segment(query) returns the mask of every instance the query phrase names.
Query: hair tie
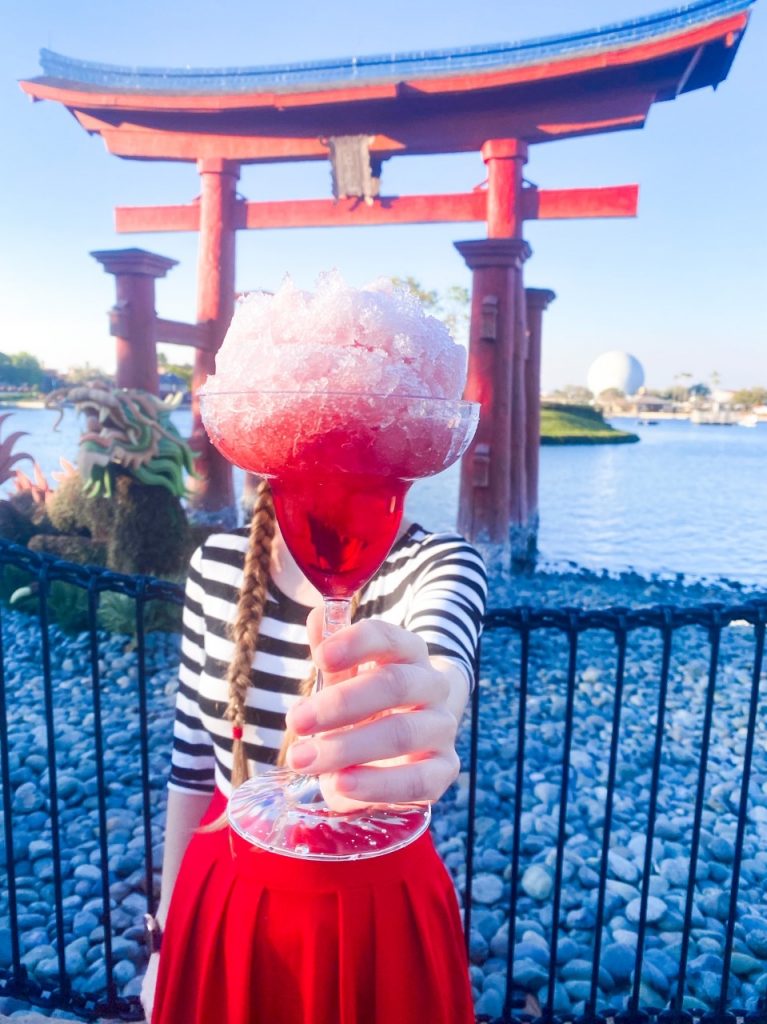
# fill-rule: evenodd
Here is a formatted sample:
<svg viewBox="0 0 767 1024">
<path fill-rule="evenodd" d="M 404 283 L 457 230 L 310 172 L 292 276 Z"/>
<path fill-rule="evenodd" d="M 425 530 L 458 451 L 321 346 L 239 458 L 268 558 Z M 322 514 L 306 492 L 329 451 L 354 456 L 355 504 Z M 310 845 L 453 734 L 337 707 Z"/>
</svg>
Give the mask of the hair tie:
<svg viewBox="0 0 767 1024">
<path fill-rule="evenodd" d="M 242 726 L 237 725 L 233 725 L 232 730 L 232 736 L 234 740 L 242 740 L 243 734 L 243 730 Z"/>
</svg>

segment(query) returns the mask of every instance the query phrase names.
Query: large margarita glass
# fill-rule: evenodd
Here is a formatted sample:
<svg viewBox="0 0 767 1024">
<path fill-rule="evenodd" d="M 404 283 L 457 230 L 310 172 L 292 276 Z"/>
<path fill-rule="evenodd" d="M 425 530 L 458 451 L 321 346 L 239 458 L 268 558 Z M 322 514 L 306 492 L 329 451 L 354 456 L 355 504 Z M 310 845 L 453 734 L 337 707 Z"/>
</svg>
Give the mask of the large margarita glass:
<svg viewBox="0 0 767 1024">
<path fill-rule="evenodd" d="M 349 623 L 351 599 L 375 574 L 393 545 L 401 522 L 406 494 L 414 480 L 439 473 L 459 459 L 475 433 L 479 407 L 473 403 L 439 398 L 331 392 L 246 391 L 238 392 L 204 391 L 201 396 L 202 419 L 213 444 L 233 464 L 270 480 L 278 522 L 285 542 L 302 571 L 324 597 L 326 637 Z M 261 848 L 296 857 L 325 860 L 352 860 L 391 852 L 408 844 L 424 831 L 430 819 L 429 805 L 378 805 L 348 814 L 335 813 L 325 805 L 317 778 L 277 768 L 250 779 L 235 791 L 229 803 L 229 821 L 239 834 Z"/>
</svg>

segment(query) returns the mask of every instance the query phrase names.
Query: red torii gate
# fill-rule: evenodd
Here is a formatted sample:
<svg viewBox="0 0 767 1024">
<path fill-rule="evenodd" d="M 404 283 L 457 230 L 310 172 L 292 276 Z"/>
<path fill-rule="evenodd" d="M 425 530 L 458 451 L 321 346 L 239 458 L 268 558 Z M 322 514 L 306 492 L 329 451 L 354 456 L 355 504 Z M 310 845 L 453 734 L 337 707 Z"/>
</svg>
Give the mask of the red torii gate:
<svg viewBox="0 0 767 1024">
<path fill-rule="evenodd" d="M 232 314 L 235 289 L 235 236 L 238 229 L 445 222 L 486 222 L 487 238 L 456 244 L 474 274 L 467 397 L 482 402 L 481 426 L 462 467 L 459 528 L 495 557 L 511 548 L 516 560 L 525 560 L 534 546 L 537 517 L 541 314 L 554 295 L 546 290 L 523 288 L 522 266 L 532 253 L 522 234 L 527 219 L 635 216 L 638 186 L 544 191 L 524 182 L 523 173 L 530 146 L 547 141 L 642 126 L 652 104 L 725 79 L 747 23 L 751 0 L 701 0 L 689 7 L 585 33 L 519 44 L 214 72 L 183 69 L 127 69 L 73 60 L 42 50 L 43 76 L 20 83 L 30 97 L 62 102 L 88 132 L 101 135 L 109 151 L 126 158 L 195 161 L 201 177 L 201 194 L 192 205 L 116 209 L 119 232 L 196 230 L 200 236 L 196 326 L 157 320 L 161 340 L 195 345 L 195 385 L 213 370 L 215 356 Z M 377 194 L 381 163 L 394 155 L 480 151 L 487 168 L 487 188 L 459 194 L 386 197 Z M 335 199 L 250 203 L 237 196 L 236 185 L 242 163 L 325 159 L 332 155 L 339 196 Z M 195 498 L 199 509 L 214 516 L 234 504 L 230 470 L 204 437 L 195 403 L 195 436 L 204 478 Z M 139 260 L 130 249 L 134 271 L 122 267 L 124 294 L 115 319 L 126 321 L 143 290 L 126 284 L 126 275 L 163 276 L 168 266 Z M 106 270 L 119 265 L 118 254 L 100 253 Z M 156 385 L 156 367 L 146 367 L 145 386 Z"/>
</svg>

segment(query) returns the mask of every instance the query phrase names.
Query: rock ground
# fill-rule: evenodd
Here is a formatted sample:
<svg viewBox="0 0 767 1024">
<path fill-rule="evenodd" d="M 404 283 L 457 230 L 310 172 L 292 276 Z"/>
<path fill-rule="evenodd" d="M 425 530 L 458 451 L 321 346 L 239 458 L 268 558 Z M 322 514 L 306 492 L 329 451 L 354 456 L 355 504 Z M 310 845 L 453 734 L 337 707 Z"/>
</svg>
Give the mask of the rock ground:
<svg viewBox="0 0 767 1024">
<path fill-rule="evenodd" d="M 609 634 L 595 631 L 579 638 L 572 749 L 554 1004 L 562 1013 L 580 1013 L 589 988 L 614 691 L 615 647 Z M 480 767 L 471 956 L 477 1010 L 497 1017 L 502 1007 L 509 933 L 508 913 L 519 689 L 519 643 L 501 630 L 485 639 L 481 689 Z M 93 755 L 94 727 L 87 636 L 68 637 L 53 628 L 51 645 L 62 837 L 67 965 L 77 990 L 95 996 L 104 988 L 96 786 Z M 706 636 L 688 627 L 675 638 L 651 874 L 648 936 L 640 989 L 643 1002 L 664 1005 L 677 978 L 680 933 L 689 868 L 690 796 L 700 752 L 701 711 L 706 682 Z M 544 632 L 532 636 L 521 841 L 520 897 L 514 946 L 516 979 L 545 998 L 552 939 L 551 903 L 554 886 L 566 694 L 566 647 L 561 637 Z M 24 963 L 40 981 L 51 983 L 58 971 L 50 907 L 53 891 L 42 680 L 37 625 L 24 615 L 3 615 L 15 831 L 13 842 L 18 879 Z M 647 629 L 631 635 L 626 666 L 599 981 L 601 1002 L 620 1004 L 631 987 L 643 859 L 651 743 L 657 706 L 659 638 Z M 749 681 L 750 633 L 737 625 L 724 633 L 705 797 L 687 986 L 689 1008 L 707 1008 L 716 997 L 734 849 L 734 830 Z M 101 634 L 100 651 L 110 879 L 116 979 L 122 995 L 137 995 L 143 962 L 139 923 L 145 906 L 135 654 L 127 638 Z M 490 606 L 530 604 L 544 607 L 671 604 L 681 606 L 713 599 L 733 604 L 749 596 L 736 584 L 617 577 L 572 571 L 494 581 Z M 741 881 L 750 903 L 737 921 L 731 999 L 751 1006 L 767 989 L 767 738 L 760 720 Z M 178 639 L 164 634 L 149 634 L 147 641 L 150 753 L 150 804 L 155 864 L 160 864 Z M 464 884 L 466 775 L 435 810 L 434 837 L 460 892 Z M 0 968 L 10 961 L 10 938 L 6 896 L 0 895 Z M 0 1020 L 41 1019 L 0 1002 Z M 0 865 L 7 855 L 5 839 L 0 836 Z M 465 760 L 467 735 L 460 740 Z"/>
</svg>

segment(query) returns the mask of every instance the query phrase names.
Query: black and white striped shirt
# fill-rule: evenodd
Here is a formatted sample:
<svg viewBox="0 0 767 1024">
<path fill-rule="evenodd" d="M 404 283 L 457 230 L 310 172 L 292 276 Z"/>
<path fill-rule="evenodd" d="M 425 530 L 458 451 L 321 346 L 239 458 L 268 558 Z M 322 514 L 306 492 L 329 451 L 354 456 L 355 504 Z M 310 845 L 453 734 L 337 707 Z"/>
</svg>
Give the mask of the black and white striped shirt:
<svg viewBox="0 0 767 1024">
<path fill-rule="evenodd" d="M 228 700 L 226 672 L 234 650 L 228 628 L 234 619 L 248 541 L 247 529 L 211 535 L 192 557 L 186 591 L 170 788 L 186 792 L 211 792 L 215 785 L 229 795 L 232 761 L 231 724 L 223 717 Z M 378 573 L 363 590 L 357 618 L 378 618 L 423 635 L 431 655 L 441 655 L 457 662 L 473 677 L 473 664 L 487 593 L 485 568 L 478 552 L 461 537 L 448 533 L 430 534 L 413 524 L 395 544 Z M 309 608 L 284 595 L 270 580 L 247 699 L 244 743 L 253 773 L 274 763 L 282 741 L 286 712 L 296 700 L 299 686 L 310 670 L 306 620 Z"/>
</svg>

